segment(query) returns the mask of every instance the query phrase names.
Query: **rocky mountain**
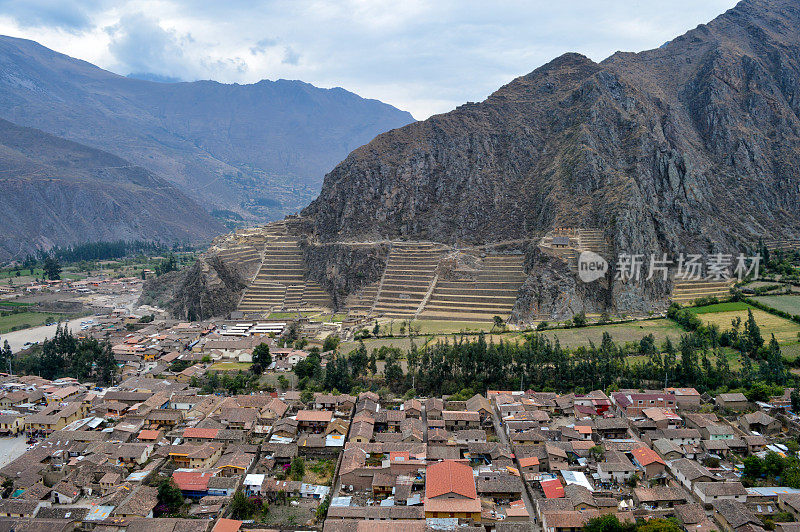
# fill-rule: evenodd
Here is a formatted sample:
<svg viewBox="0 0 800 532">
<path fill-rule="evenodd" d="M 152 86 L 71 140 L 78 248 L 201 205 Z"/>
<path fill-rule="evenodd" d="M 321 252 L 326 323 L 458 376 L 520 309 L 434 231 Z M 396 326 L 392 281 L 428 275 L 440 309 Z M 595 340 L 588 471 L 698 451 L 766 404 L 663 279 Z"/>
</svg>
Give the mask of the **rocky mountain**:
<svg viewBox="0 0 800 532">
<path fill-rule="evenodd" d="M 745 0 L 729 11 L 655 50 L 638 53 L 618 53 L 599 63 L 570 52 L 502 87 L 483 102 L 463 105 L 450 112 L 382 134 L 354 151 L 325 177 L 320 196 L 302 212 L 303 223 L 312 227 L 304 236 L 304 253 L 309 275 L 323 286 L 347 288 L 333 299 L 340 301 L 359 288 L 344 281 L 360 280 L 362 287 L 380 281 L 380 269 L 373 275 L 364 275 L 365 259 L 343 264 L 338 247 L 357 246 L 358 253 L 380 257 L 380 243 L 395 240 L 427 240 L 481 253 L 502 248 L 504 253 L 524 252 L 527 279 L 519 290 L 510 319 L 523 323 L 542 315 L 559 320 L 581 311 L 644 314 L 667 306 L 673 281 L 623 282 L 614 280 L 616 258 L 621 254 L 663 254 L 737 252 L 754 248 L 759 239 L 796 239 L 800 238 L 800 4 L 795 0 Z M 593 283 L 583 283 L 554 247 L 544 245 L 558 227 L 600 236 L 595 243 L 612 265 L 608 276 Z"/>
<path fill-rule="evenodd" d="M 800 4 L 795 0 L 744 0 L 728 12 L 655 50 L 638 53 L 617 53 L 600 63 L 570 52 L 499 89 L 484 102 L 464 105 L 451 112 L 386 133 L 354 151 L 325 178 L 321 194 L 302 214 L 314 220 L 316 238 L 323 242 L 339 239 L 423 239 L 449 243 L 475 244 L 538 237 L 556 226 L 602 228 L 615 253 L 735 251 L 762 238 L 800 236 Z M 588 297 L 602 298 L 585 307 L 645 308 L 664 296 L 665 287 L 652 286 L 630 293 L 629 287 L 617 286 Z M 542 264 L 531 256 L 531 282 L 542 292 Z M 576 293 L 573 281 L 557 280 L 559 293 Z"/>
<path fill-rule="evenodd" d="M 225 84 L 209 81 L 166 83 L 115 75 L 90 64 L 53 51 L 31 41 L 0 36 L 0 117 L 118 155 L 163 177 L 211 211 L 258 220 L 277 219 L 304 206 L 317 194 L 323 175 L 352 150 L 372 139 L 377 134 L 414 121 L 410 114 L 378 101 L 365 99 L 340 88 L 321 89 L 299 81 L 262 81 L 253 85 Z"/>
<path fill-rule="evenodd" d="M 111 154 L 0 119 L 0 213 L 0 261 L 16 258 L 40 248 L 90 241 L 133 240 L 157 240 L 169 243 L 176 241 L 206 242 L 225 229 L 194 201 L 177 190 L 173 185 L 149 171 Z"/>
</svg>

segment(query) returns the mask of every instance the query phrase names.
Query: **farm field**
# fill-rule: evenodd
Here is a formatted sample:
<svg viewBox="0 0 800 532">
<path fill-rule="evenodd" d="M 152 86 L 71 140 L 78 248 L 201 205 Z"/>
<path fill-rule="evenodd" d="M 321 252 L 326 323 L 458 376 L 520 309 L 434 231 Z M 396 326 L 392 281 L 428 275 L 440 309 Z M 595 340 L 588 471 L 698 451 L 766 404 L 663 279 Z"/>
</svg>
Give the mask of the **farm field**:
<svg viewBox="0 0 800 532">
<path fill-rule="evenodd" d="M 782 344 L 796 344 L 798 341 L 798 333 L 800 333 L 800 325 L 793 322 L 758 309 L 752 309 L 755 320 L 761 329 L 762 335 L 767 342 L 773 333 L 777 341 Z M 726 310 L 718 312 L 709 312 L 699 313 L 699 316 L 704 323 L 709 325 L 715 324 L 723 331 L 731 328 L 731 323 L 736 317 L 741 318 L 743 324 L 748 319 L 747 306 L 741 310 Z M 719 305 L 713 305 L 705 308 L 717 307 Z"/>
<path fill-rule="evenodd" d="M 695 314 L 711 314 L 724 312 L 741 311 L 746 311 L 747 309 L 754 308 L 744 302 L 739 301 L 735 302 L 727 302 L 703 306 L 701 307 L 691 307 L 686 309 Z"/>
<path fill-rule="evenodd" d="M 434 334 L 446 334 L 464 332 L 489 332 L 493 327 L 493 322 L 470 322 L 439 320 L 414 320 L 411 325 L 415 330 L 419 327 L 419 334 L 423 335 Z M 382 330 L 387 331 L 391 328 L 394 334 L 399 334 L 400 328 L 404 320 L 398 319 L 389 319 L 383 318 L 378 320 Z"/>
<path fill-rule="evenodd" d="M 60 316 L 56 314 L 37 312 L 21 312 L 19 313 L 11 314 L 4 316 L 0 316 L 0 334 L 7 333 L 11 331 L 26 328 L 42 325 L 50 321 L 54 322 L 59 321 Z"/>
<path fill-rule="evenodd" d="M 252 364 L 251 363 L 233 362 L 219 362 L 212 364 L 209 368 L 209 370 L 218 371 L 247 371 Z"/>
<path fill-rule="evenodd" d="M 644 336 L 652 333 L 658 345 L 668 337 L 675 341 L 679 340 L 680 336 L 686 333 L 679 326 L 670 320 L 662 318 L 639 321 L 629 323 L 591 326 L 581 328 L 545 331 L 541 333 L 554 341 L 557 336 L 561 346 L 572 347 L 588 346 L 590 341 L 596 345 L 601 344 L 603 332 L 608 332 L 616 343 L 622 343 L 641 340 Z"/>
<path fill-rule="evenodd" d="M 800 295 L 776 295 L 774 296 L 763 296 L 752 298 L 757 301 L 774 309 L 788 313 L 792 315 L 800 315 Z"/>
</svg>

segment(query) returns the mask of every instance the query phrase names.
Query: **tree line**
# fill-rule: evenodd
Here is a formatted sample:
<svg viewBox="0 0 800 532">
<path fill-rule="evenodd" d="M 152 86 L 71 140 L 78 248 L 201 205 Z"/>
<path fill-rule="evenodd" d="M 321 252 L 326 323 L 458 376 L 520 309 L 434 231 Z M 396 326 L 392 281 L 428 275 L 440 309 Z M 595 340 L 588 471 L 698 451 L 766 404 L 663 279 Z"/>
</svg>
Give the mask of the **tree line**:
<svg viewBox="0 0 800 532">
<path fill-rule="evenodd" d="M 50 380 L 66 377 L 73 377 L 82 382 L 93 381 L 102 386 L 112 385 L 117 368 L 117 364 L 108 341 L 100 341 L 92 337 L 80 338 L 73 335 L 66 327 L 59 324 L 53 337 L 44 341 L 39 349 L 17 360 L 15 370 L 20 373 L 40 376 Z"/>
<path fill-rule="evenodd" d="M 369 353 L 363 343 L 347 354 L 334 353 L 323 369 L 320 356 L 316 351 L 294 368 L 301 388 L 346 392 L 380 383 L 396 393 L 413 392 L 432 395 L 453 394 L 465 389 L 531 389 L 560 392 L 586 392 L 596 389 L 634 388 L 676 386 L 696 387 L 700 392 L 739 388 L 751 390 L 762 399 L 788 382 L 790 375 L 784 364 L 780 347 L 773 336 L 767 343 L 751 312 L 745 322 L 735 321 L 726 331 L 696 323 L 697 316 L 679 309 L 671 310 L 674 319 L 689 330 L 675 342 L 668 338 L 659 345 L 651 333 L 637 342 L 616 343 L 608 332 L 604 332 L 600 343 L 569 349 L 562 347 L 557 337 L 553 339 L 535 332 L 526 335 L 521 342 L 487 341 L 485 334 L 458 336 L 420 349 L 413 342 L 407 352 L 384 346 Z M 741 361 L 741 367 L 733 370 L 729 360 L 730 352 Z M 383 360 L 384 369 L 378 374 L 377 360 Z M 400 362 L 404 357 L 408 364 L 405 372 Z"/>
</svg>

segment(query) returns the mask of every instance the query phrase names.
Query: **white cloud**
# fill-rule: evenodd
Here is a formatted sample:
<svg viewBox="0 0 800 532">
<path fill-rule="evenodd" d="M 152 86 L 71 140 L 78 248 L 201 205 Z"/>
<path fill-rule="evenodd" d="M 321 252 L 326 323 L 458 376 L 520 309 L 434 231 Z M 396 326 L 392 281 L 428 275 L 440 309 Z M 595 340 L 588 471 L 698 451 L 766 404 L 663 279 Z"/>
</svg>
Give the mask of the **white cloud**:
<svg viewBox="0 0 800 532">
<path fill-rule="evenodd" d="M 569 50 L 579 52 L 599 61 L 618 50 L 636 51 L 656 47 L 735 5 L 735 0 L 627 0 L 497 1 L 461 0 L 275 0 L 250 1 L 130 0 L 123 2 L 88 1 L 0 0 L 0 32 L 34 39 L 45 45 L 125 75 L 132 72 L 192 79 L 213 79 L 223 82 L 253 83 L 263 78 L 301 79 L 322 87 L 340 86 L 366 97 L 376 98 L 412 112 L 418 118 L 446 111 L 465 101 L 478 101 L 518 75 L 522 75 Z"/>
</svg>

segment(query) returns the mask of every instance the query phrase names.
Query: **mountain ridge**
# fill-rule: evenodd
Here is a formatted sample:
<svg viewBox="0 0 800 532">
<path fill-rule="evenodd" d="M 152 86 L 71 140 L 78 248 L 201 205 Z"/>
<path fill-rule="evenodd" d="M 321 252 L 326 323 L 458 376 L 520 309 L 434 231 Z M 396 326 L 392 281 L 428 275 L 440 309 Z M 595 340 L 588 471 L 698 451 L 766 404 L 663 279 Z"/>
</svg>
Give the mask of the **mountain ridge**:
<svg viewBox="0 0 800 532">
<path fill-rule="evenodd" d="M 192 82 L 164 83 L 125 77 L 49 49 L 33 41 L 0 36 L 0 117 L 119 155 L 164 177 L 209 208 L 232 209 L 252 221 L 276 219 L 301 208 L 316 194 L 323 175 L 354 148 L 369 141 L 377 133 L 412 122 L 412 115 L 376 100 L 366 99 L 340 88 L 321 89 L 304 82 L 284 80 L 265 80 L 252 84 L 225 84 L 204 80 Z M 279 207 L 260 207 L 259 197 L 277 200 Z"/>
<path fill-rule="evenodd" d="M 0 196 L 0 207 L 4 214 L 0 221 L 0 260 L 17 259 L 36 250 L 92 241 L 131 240 L 153 240 L 168 243 L 188 241 L 196 243 L 207 241 L 224 230 L 222 225 L 172 185 L 154 174 L 115 155 L 0 119 L 0 182 L 3 192 Z"/>
</svg>

